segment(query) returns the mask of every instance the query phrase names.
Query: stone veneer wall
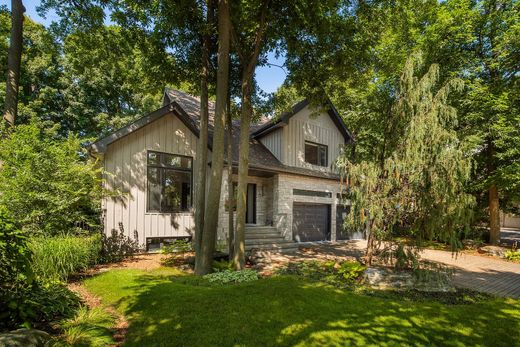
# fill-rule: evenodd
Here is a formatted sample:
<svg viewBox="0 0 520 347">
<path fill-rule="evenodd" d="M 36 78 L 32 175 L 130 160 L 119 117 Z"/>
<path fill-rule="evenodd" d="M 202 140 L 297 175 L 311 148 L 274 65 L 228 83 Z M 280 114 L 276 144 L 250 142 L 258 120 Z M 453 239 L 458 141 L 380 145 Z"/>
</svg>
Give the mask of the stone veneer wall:
<svg viewBox="0 0 520 347">
<path fill-rule="evenodd" d="M 338 181 L 286 174 L 279 174 L 273 178 L 273 212 L 274 224 L 287 240 L 292 240 L 293 236 L 292 230 L 293 202 L 303 202 L 312 203 L 329 204 L 331 213 L 330 219 L 331 235 L 331 241 L 336 241 L 336 210 L 338 202 L 337 195 L 340 191 L 340 184 Z M 331 193 L 331 198 L 293 195 L 293 189 L 298 189 L 311 190 Z"/>
<path fill-rule="evenodd" d="M 273 221 L 273 181 L 274 177 L 268 178 L 252 176 L 248 176 L 248 183 L 253 183 L 257 185 L 256 217 L 257 225 L 271 225 Z M 224 169 L 223 176 L 222 187 L 219 211 L 219 223 L 217 237 L 218 248 L 227 248 L 228 226 L 228 212 L 225 208 L 226 201 L 228 198 L 228 187 L 227 180 L 228 170 Z M 238 177 L 234 173 L 233 180 L 236 184 Z M 236 224 L 236 211 L 234 214 L 234 219 Z M 222 243 L 225 247 L 221 247 Z"/>
</svg>

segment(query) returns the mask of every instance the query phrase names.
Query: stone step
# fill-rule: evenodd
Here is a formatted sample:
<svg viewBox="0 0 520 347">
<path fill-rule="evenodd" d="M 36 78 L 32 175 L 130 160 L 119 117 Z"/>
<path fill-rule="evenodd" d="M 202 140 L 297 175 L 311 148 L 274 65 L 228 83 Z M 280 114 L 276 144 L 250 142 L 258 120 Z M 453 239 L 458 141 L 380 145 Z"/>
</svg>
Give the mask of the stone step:
<svg viewBox="0 0 520 347">
<path fill-rule="evenodd" d="M 246 233 L 245 236 L 246 240 L 254 239 L 258 239 L 273 238 L 281 237 L 281 235 L 279 232 L 275 231 L 276 232 L 256 232 Z"/>
<path fill-rule="evenodd" d="M 277 231 L 277 229 L 275 227 L 271 226 L 246 226 L 245 229 L 246 233 L 249 232 L 262 232 Z"/>
<path fill-rule="evenodd" d="M 279 236 L 279 237 L 272 238 L 258 239 L 250 239 L 246 238 L 245 243 L 246 245 L 251 244 L 279 244 L 292 243 L 292 241 L 285 240 L 285 239 Z"/>
<path fill-rule="evenodd" d="M 264 258 L 266 259 L 270 259 L 272 255 L 287 254 L 291 254 L 296 252 L 300 249 L 296 247 L 292 248 L 272 249 L 260 249 L 254 248 L 255 252 L 254 253 L 256 257 Z"/>
</svg>

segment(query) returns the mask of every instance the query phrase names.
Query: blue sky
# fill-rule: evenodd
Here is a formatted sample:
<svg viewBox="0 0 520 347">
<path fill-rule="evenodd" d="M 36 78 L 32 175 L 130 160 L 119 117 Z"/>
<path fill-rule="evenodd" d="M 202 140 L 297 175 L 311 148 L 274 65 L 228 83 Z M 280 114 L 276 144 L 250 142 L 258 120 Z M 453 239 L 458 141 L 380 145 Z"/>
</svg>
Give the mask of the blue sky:
<svg viewBox="0 0 520 347">
<path fill-rule="evenodd" d="M 270 93 L 274 92 L 283 82 L 286 76 L 285 72 L 280 67 L 272 66 L 257 67 L 256 74 L 256 78 L 259 85 L 265 92 Z M 36 8 L 41 2 L 38 0 L 24 0 L 23 2 L 26 9 L 26 14 L 33 20 L 48 26 L 51 22 L 59 19 L 55 13 L 48 13 L 44 19 L 37 13 Z M 268 56 L 268 62 L 277 65 L 284 65 L 284 57 L 276 58 L 272 52 Z M 0 5 L 7 5 L 10 9 L 10 0 L 0 0 Z"/>
</svg>

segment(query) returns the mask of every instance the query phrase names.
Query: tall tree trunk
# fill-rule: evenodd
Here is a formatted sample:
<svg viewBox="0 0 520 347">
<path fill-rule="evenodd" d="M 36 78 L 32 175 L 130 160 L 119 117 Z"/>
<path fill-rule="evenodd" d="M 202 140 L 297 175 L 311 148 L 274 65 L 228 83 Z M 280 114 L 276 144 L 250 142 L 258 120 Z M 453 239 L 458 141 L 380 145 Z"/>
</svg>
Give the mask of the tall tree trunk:
<svg viewBox="0 0 520 347">
<path fill-rule="evenodd" d="M 15 122 L 17 114 L 18 95 L 20 72 L 21 59 L 23 43 L 23 24 L 25 8 L 23 5 L 21 0 L 12 0 L 11 15 L 11 21 L 12 25 L 11 30 L 10 44 L 8 52 L 8 62 L 6 84 L 6 89 L 5 108 L 3 116 L 6 122 L 12 126 Z"/>
<path fill-rule="evenodd" d="M 489 196 L 489 210 L 490 218 L 489 222 L 490 226 L 490 243 L 494 245 L 498 245 L 500 241 L 500 231 L 499 198 L 498 189 L 496 185 L 492 184 L 489 188 L 488 192 Z"/>
<path fill-rule="evenodd" d="M 237 192 L 237 215 L 234 251 L 234 255 L 233 262 L 237 270 L 243 269 L 245 262 L 245 223 L 247 204 L 247 186 L 248 168 L 249 146 L 249 134 L 252 112 L 251 96 L 252 90 L 252 74 L 245 70 L 242 82 L 241 91 L 242 95 L 239 149 L 238 183 Z"/>
<path fill-rule="evenodd" d="M 195 273 L 199 275 L 210 273 L 211 269 L 218 227 L 219 202 L 220 202 L 224 154 L 224 140 L 226 109 L 226 103 L 228 91 L 229 71 L 230 35 L 230 25 L 229 0 L 219 0 L 218 7 L 218 63 L 216 97 L 216 108 L 215 112 L 212 154 L 212 161 L 208 195 L 206 200 L 205 217 L 200 249 L 196 256 Z"/>
<path fill-rule="evenodd" d="M 234 230 L 234 207 L 236 202 L 234 200 L 234 191 L 232 170 L 233 164 L 233 153 L 232 155 L 233 146 L 232 121 L 230 105 L 230 95 L 228 92 L 227 118 L 226 116 L 227 122 L 227 151 L 228 173 L 227 181 L 228 187 L 228 202 L 229 200 L 228 209 L 228 253 L 230 261 L 234 253 L 234 245 L 235 241 Z"/>
<path fill-rule="evenodd" d="M 195 218 L 195 249 L 196 253 L 200 253 L 200 247 L 202 240 L 202 235 L 204 227 L 204 216 L 206 192 L 206 180 L 208 149 L 208 122 L 209 118 L 208 103 L 209 96 L 208 91 L 209 67 L 209 56 L 211 32 L 213 28 L 213 0 L 207 0 L 207 26 L 203 34 L 202 41 L 201 77 L 200 86 L 200 132 L 199 141 L 197 149 L 199 163 L 198 168 L 196 201 Z"/>
<path fill-rule="evenodd" d="M 488 189 L 488 196 L 489 218 L 490 240 L 491 244 L 495 245 L 499 244 L 500 240 L 500 217 L 499 196 L 498 189 L 496 184 L 492 183 Z M 494 175 L 495 167 L 495 153 L 493 141 L 489 137 L 488 142 L 488 152 L 487 150 L 488 159 L 488 176 Z"/>
<path fill-rule="evenodd" d="M 367 248 L 365 254 L 365 265 L 367 266 L 371 266 L 372 264 L 373 256 L 375 248 L 375 239 L 374 234 L 372 230 L 373 226 L 373 222 L 371 222 L 369 218 L 369 214 L 366 215 L 368 215 L 367 224 Z"/>
</svg>

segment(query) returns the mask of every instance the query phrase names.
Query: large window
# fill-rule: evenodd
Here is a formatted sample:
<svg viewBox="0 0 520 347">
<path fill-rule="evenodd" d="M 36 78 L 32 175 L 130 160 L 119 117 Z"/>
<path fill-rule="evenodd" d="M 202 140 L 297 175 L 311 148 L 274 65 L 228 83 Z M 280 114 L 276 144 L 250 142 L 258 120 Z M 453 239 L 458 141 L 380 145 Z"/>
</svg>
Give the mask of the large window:
<svg viewBox="0 0 520 347">
<path fill-rule="evenodd" d="M 327 166 L 328 148 L 326 145 L 319 144 L 311 142 L 305 141 L 305 161 L 311 164 L 321 166 Z"/>
<path fill-rule="evenodd" d="M 189 157 L 152 151 L 147 151 L 147 211 L 164 213 L 173 212 L 188 211 L 192 205 L 192 158 Z"/>
</svg>

